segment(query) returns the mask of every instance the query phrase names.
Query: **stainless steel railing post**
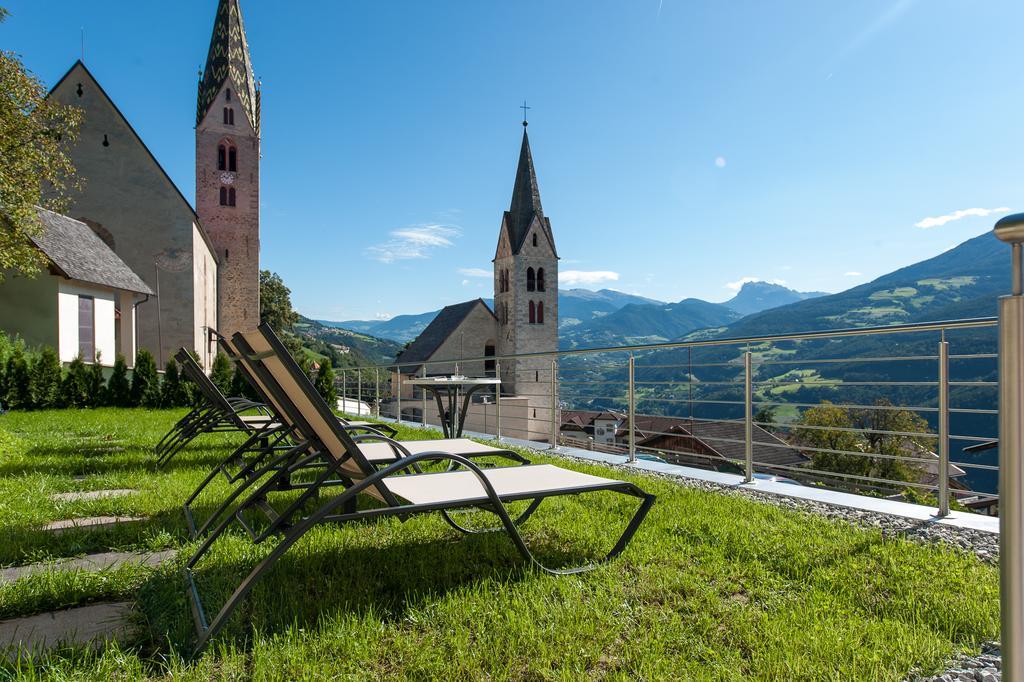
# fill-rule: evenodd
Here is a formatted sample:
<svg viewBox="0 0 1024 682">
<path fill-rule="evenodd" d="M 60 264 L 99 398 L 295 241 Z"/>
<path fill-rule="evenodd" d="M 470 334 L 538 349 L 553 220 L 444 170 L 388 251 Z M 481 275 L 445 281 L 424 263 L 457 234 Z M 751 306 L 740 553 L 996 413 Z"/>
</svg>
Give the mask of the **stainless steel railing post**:
<svg viewBox="0 0 1024 682">
<path fill-rule="evenodd" d="M 343 370 L 341 371 L 342 387 L 342 404 L 343 408 L 342 411 L 347 411 L 347 371 Z"/>
<path fill-rule="evenodd" d="M 635 421 L 636 413 L 635 408 L 636 404 L 635 395 L 635 356 L 631 353 L 628 360 L 628 390 L 627 395 L 628 417 L 629 424 L 628 431 L 628 461 L 631 463 L 636 461 L 636 454 L 635 433 L 636 435 Z"/>
<path fill-rule="evenodd" d="M 401 424 L 402 418 L 402 407 L 401 403 L 402 399 L 402 375 L 401 368 L 400 366 L 396 368 L 397 385 L 396 398 L 396 419 L 398 424 Z"/>
<path fill-rule="evenodd" d="M 375 386 L 374 403 L 374 413 L 376 418 L 380 418 L 380 386 L 379 369 L 375 368 L 374 371 Z"/>
<path fill-rule="evenodd" d="M 357 414 L 361 416 L 362 414 L 361 407 L 362 409 L 362 370 L 357 370 Z"/>
<path fill-rule="evenodd" d="M 1002 218 L 995 226 L 996 236 L 1012 245 L 1012 295 L 999 298 L 999 456 L 1000 578 L 1002 678 L 1005 682 L 1024 682 L 1024 306 L 1021 245 L 1024 240 L 1024 214 L 1016 214 Z"/>
<path fill-rule="evenodd" d="M 557 373 L 557 358 L 552 358 L 550 362 L 550 370 L 551 374 L 550 381 L 550 449 L 556 449 L 558 442 L 558 425 L 557 414 L 558 410 Z"/>
<path fill-rule="evenodd" d="M 501 384 L 496 384 L 495 399 L 496 425 L 496 438 L 499 442 L 502 438 L 501 431 Z M 501 369 L 500 360 L 495 360 L 495 375 L 500 381 L 501 377 Z"/>
<path fill-rule="evenodd" d="M 420 387 L 421 397 L 421 424 L 424 428 L 427 423 L 426 418 L 427 404 L 427 391 L 426 387 Z M 425 363 L 421 368 L 421 377 L 425 379 L 427 376 L 427 371 Z"/>
<path fill-rule="evenodd" d="M 744 382 L 745 432 L 744 439 L 745 467 L 744 482 L 750 484 L 753 480 L 753 455 L 752 451 L 753 425 L 753 403 L 752 380 L 752 355 L 749 350 L 744 352 Z"/>
<path fill-rule="evenodd" d="M 938 515 L 943 518 L 949 514 L 950 495 L 949 490 L 949 462 L 950 458 L 949 447 L 950 438 L 949 427 L 949 343 L 943 339 L 939 344 L 938 399 L 938 454 L 939 458 L 938 467 Z"/>
</svg>

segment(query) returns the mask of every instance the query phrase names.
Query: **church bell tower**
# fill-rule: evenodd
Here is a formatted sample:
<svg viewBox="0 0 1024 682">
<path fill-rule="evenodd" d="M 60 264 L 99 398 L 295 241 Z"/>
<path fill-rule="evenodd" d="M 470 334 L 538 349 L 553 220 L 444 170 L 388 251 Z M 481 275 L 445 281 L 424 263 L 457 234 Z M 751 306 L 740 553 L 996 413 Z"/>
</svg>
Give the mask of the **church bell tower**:
<svg viewBox="0 0 1024 682">
<path fill-rule="evenodd" d="M 218 263 L 218 331 L 226 335 L 256 327 L 259 322 L 259 239 L 260 92 L 255 81 L 240 8 L 239 0 L 219 0 L 207 60 L 198 87 L 196 130 L 196 211 L 214 246 Z"/>
<path fill-rule="evenodd" d="M 524 120 L 523 137 L 510 208 L 503 214 L 494 264 L 494 289 L 495 313 L 498 319 L 498 356 L 558 351 L 558 257 L 550 221 L 543 213 L 535 168 L 526 127 L 528 123 Z M 537 411 L 536 419 L 549 419 L 544 412 L 558 397 L 551 394 L 552 358 L 531 358 L 515 361 L 501 361 L 502 393 L 529 397 L 531 409 Z"/>
</svg>

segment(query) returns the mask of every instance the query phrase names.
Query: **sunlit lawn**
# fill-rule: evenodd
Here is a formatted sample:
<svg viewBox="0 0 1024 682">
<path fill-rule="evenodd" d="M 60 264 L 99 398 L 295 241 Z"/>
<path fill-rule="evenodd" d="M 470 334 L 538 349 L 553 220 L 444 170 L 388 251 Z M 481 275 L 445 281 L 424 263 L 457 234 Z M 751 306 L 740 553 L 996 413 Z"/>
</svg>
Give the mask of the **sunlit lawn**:
<svg viewBox="0 0 1024 682">
<path fill-rule="evenodd" d="M 160 472 L 154 468 L 150 448 L 181 411 L 100 410 L 12 414 L 0 418 L 0 564 L 11 565 L 106 550 L 181 548 L 178 560 L 158 568 L 34 576 L 0 587 L 0 618 L 93 602 L 126 599 L 137 601 L 144 635 L 132 645 L 94 653 L 70 651 L 0 669 L 0 674 L 81 679 L 133 678 L 582 679 L 901 679 L 914 669 L 933 671 L 955 653 L 998 637 L 998 577 L 995 569 L 966 554 L 882 537 L 879 533 L 730 496 L 691 490 L 664 480 L 558 460 L 559 465 L 630 480 L 659 496 L 656 506 L 624 555 L 596 571 L 574 577 L 554 577 L 529 569 L 504 535 L 460 536 L 435 515 L 319 528 L 300 541 L 254 591 L 212 646 L 197 662 L 187 659 L 193 629 L 180 567 L 190 549 L 180 503 L 239 436 L 205 436 Z M 637 504 L 633 497 L 603 493 L 548 501 L 526 525 L 523 533 L 542 561 L 555 565 L 577 564 L 600 555 L 612 545 Z M 270 546 L 253 547 L 239 530 L 222 541 L 196 574 L 208 604 L 219 604 Z M 147 515 L 148 521 L 100 533 L 74 532 L 55 537 L 32 529 L 52 520 L 100 514 Z M 137 496 L 58 504 L 47 497 L 56 491 L 137 488 Z M 220 483 L 205 499 L 204 511 L 227 489 Z M 401 437 L 436 437 L 435 433 L 404 429 Z M 533 462 L 554 461 L 531 452 Z"/>
</svg>

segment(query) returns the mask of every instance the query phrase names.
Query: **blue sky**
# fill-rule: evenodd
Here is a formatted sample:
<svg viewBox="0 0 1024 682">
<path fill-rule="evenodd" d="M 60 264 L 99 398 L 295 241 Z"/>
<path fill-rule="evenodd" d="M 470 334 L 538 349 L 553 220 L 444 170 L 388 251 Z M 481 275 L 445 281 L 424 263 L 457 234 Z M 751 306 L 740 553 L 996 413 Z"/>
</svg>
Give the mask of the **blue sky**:
<svg viewBox="0 0 1024 682">
<path fill-rule="evenodd" d="M 362 2 L 241 0 L 254 64 L 263 86 L 262 264 L 283 276 L 301 313 L 327 319 L 362 319 L 417 312 L 491 293 L 489 270 L 501 217 L 510 199 L 521 134 L 519 103 L 529 99 L 531 140 L 546 214 L 553 223 L 565 286 L 608 287 L 674 302 L 688 296 L 724 301 L 744 278 L 781 281 L 800 290 L 838 291 L 937 253 L 987 229 L 1006 210 L 1024 210 L 1024 183 L 1020 29 L 1024 3 L 1015 1 L 901 0 L 839 2 L 684 2 L 679 0 L 452 2 Z M 85 61 L 188 198 L 194 194 L 193 132 L 197 71 L 205 58 L 216 2 L 141 3 L 124 0 L 0 0 L 13 14 L 0 28 L 0 47 L 16 51 L 45 83 L 53 84 L 80 55 L 81 28 L 85 29 Z"/>
</svg>

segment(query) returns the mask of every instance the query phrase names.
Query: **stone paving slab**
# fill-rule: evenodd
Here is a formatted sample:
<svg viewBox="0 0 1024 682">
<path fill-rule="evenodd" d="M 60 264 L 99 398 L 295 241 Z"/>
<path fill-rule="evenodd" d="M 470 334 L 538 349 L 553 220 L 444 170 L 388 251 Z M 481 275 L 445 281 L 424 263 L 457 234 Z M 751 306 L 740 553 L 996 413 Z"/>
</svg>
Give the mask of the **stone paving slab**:
<svg viewBox="0 0 1024 682">
<path fill-rule="evenodd" d="M 9 660 L 15 658 L 19 651 L 36 654 L 61 646 L 96 646 L 113 640 L 127 642 L 138 628 L 131 618 L 134 611 L 131 602 L 113 602 L 97 604 L 2 621 L 0 621 L 0 648 Z"/>
<path fill-rule="evenodd" d="M 106 490 L 82 491 L 76 491 L 52 494 L 48 497 L 52 500 L 62 502 L 85 501 L 126 496 L 138 492 L 132 489 L 108 489 Z"/>
<path fill-rule="evenodd" d="M 121 516 L 99 516 L 91 517 L 61 520 L 52 522 L 43 526 L 42 530 L 57 534 L 76 529 L 95 530 L 103 530 L 113 528 L 121 524 L 145 521 L 147 517 Z"/>
<path fill-rule="evenodd" d="M 134 564 L 153 567 L 172 559 L 176 554 L 176 550 L 167 550 L 153 553 L 145 552 L 110 552 L 93 554 L 71 559 L 62 559 L 3 569 L 0 569 L 0 583 L 11 582 L 27 576 L 55 571 L 96 571 L 113 568 L 128 564 Z"/>
</svg>

